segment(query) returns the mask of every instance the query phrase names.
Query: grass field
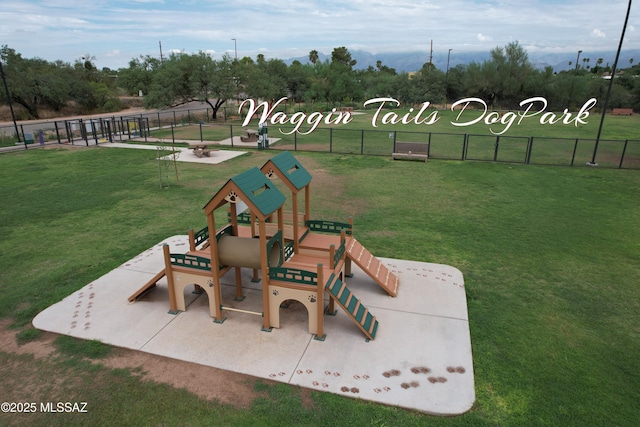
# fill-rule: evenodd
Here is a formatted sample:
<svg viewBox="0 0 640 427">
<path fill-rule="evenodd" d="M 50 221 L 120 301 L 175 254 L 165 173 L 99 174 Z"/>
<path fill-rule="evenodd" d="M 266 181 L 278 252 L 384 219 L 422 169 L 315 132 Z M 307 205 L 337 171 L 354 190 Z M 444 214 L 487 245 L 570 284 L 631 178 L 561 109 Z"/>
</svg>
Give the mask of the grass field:
<svg viewBox="0 0 640 427">
<path fill-rule="evenodd" d="M 377 256 L 448 264 L 461 270 L 465 277 L 473 351 L 477 401 L 469 412 L 459 417 L 441 418 L 312 391 L 309 402 L 295 386 L 265 384 L 257 379 L 253 386 L 259 395 L 248 410 L 206 401 L 187 392 L 140 379 L 140 372 L 108 368 L 87 362 L 82 356 L 105 357 L 105 348 L 62 340 L 55 356 L 43 360 L 0 350 L 2 401 L 87 401 L 91 410 L 85 414 L 0 414 L 1 425 L 376 425 L 380 426 L 431 425 L 510 425 L 635 426 L 640 418 L 640 301 L 638 297 L 640 278 L 640 176 L 639 171 L 450 161 L 394 162 L 385 157 L 308 153 L 294 153 L 313 175 L 312 212 L 318 218 L 341 220 L 352 214 L 358 239 Z M 253 166 L 260 166 L 273 152 L 257 151 L 218 166 L 179 163 L 180 180 L 160 190 L 154 151 L 97 148 L 32 150 L 0 155 L 0 199 L 4 201 L 0 216 L 0 319 L 11 319 L 18 337 L 23 341 L 39 339 L 29 322 L 40 311 L 169 236 L 205 225 L 202 207 L 228 178 Z"/>
</svg>

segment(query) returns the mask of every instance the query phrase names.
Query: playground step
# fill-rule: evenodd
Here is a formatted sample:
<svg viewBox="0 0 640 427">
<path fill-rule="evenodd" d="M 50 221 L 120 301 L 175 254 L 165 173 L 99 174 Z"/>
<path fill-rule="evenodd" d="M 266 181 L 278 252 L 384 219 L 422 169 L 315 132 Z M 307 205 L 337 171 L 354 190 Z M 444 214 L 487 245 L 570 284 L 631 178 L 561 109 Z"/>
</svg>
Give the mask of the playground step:
<svg viewBox="0 0 640 427">
<path fill-rule="evenodd" d="M 330 282 L 326 288 L 333 300 L 338 303 L 354 322 L 369 339 L 373 340 L 377 332 L 378 324 L 377 320 L 361 302 L 339 278 Z"/>
<path fill-rule="evenodd" d="M 361 268 L 380 286 L 392 297 L 397 296 L 399 281 L 397 277 L 376 258 L 359 242 L 354 238 L 350 236 L 347 246 L 347 256 Z"/>
</svg>

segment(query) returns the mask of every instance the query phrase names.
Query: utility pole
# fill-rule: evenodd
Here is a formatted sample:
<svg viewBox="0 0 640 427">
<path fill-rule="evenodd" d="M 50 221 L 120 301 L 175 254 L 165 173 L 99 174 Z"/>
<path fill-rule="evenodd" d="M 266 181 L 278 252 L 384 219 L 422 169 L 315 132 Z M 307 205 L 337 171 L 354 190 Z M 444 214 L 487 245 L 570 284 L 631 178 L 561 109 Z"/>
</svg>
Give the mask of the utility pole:
<svg viewBox="0 0 640 427">
<path fill-rule="evenodd" d="M 237 63 L 238 58 L 237 53 L 237 42 L 236 38 L 234 38 L 230 39 L 234 41 L 235 60 Z"/>
<path fill-rule="evenodd" d="M 14 112 L 12 105 L 10 93 L 8 87 L 5 76 L 2 66 L 2 61 L 0 58 L 0 76 L 3 82 L 6 94 L 7 100 L 10 110 L 15 130 L 16 135 L 18 139 L 18 142 L 21 142 L 20 134 L 17 125 Z"/>
<path fill-rule="evenodd" d="M 163 57 L 162 46 L 161 41 L 159 41 L 160 55 L 161 65 L 163 62 Z"/>
<path fill-rule="evenodd" d="M 429 64 L 430 64 L 429 68 L 430 72 L 433 67 L 433 60 L 432 62 L 433 56 L 433 41 L 431 38 L 430 51 Z"/>
<path fill-rule="evenodd" d="M 452 50 L 454 50 L 450 48 L 448 51 L 447 64 L 445 78 L 445 109 L 447 108 L 448 96 L 448 76 L 449 72 L 450 56 Z"/>
</svg>

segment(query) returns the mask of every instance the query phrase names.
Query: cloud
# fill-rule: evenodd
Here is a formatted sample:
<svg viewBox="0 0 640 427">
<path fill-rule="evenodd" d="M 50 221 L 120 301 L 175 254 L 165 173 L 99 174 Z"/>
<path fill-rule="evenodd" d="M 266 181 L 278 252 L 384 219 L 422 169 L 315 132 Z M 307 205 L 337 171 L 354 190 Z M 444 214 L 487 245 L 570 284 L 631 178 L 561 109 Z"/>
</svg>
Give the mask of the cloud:
<svg viewBox="0 0 640 427">
<path fill-rule="evenodd" d="M 606 38 L 606 34 L 602 31 L 601 30 L 596 28 L 591 33 L 592 37 L 599 38 Z"/>
<path fill-rule="evenodd" d="M 492 39 L 492 37 L 485 35 L 481 33 L 478 33 L 477 38 L 478 40 L 482 42 L 491 41 Z"/>
</svg>

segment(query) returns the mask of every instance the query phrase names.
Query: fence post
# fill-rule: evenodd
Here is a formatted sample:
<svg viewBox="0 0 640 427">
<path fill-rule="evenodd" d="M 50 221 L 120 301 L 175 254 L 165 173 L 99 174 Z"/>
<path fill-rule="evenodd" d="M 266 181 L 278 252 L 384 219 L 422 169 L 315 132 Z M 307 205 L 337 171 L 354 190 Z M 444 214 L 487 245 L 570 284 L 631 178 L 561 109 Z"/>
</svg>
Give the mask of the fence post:
<svg viewBox="0 0 640 427">
<path fill-rule="evenodd" d="M 27 142 L 24 136 L 24 128 L 22 124 L 20 126 L 20 131 L 22 134 L 22 139 L 24 143 L 25 149 L 28 149 Z M 20 135 L 19 134 L 17 135 L 18 139 L 20 139 Z"/>
<path fill-rule="evenodd" d="M 203 138 L 202 123 L 199 123 L 200 138 L 200 142 L 203 142 Z"/>
<path fill-rule="evenodd" d="M 463 145 L 462 149 L 461 160 L 464 161 L 466 157 L 466 153 L 468 142 L 468 134 L 464 134 L 463 139 Z"/>
<path fill-rule="evenodd" d="M 397 135 L 397 131 L 393 131 L 393 149 L 392 153 L 398 152 L 396 150 Z"/>
<path fill-rule="evenodd" d="M 54 124 L 55 129 L 58 142 L 58 144 L 61 144 L 60 135 L 57 121 L 55 121 Z"/>
<path fill-rule="evenodd" d="M 494 150 L 494 158 L 493 160 L 494 162 L 497 161 L 499 146 L 500 135 L 496 136 L 496 140 Z"/>
<path fill-rule="evenodd" d="M 361 132 L 361 154 L 364 154 L 364 129 L 362 129 Z"/>
<path fill-rule="evenodd" d="M 333 128 L 331 128 L 329 129 L 330 133 L 330 145 L 329 149 L 330 148 L 329 152 L 331 153 L 333 152 L 332 149 L 332 142 L 333 142 L 332 140 Z"/>
<path fill-rule="evenodd" d="M 624 144 L 619 165 L 619 169 L 621 169 L 623 164 L 624 158 L 626 151 L 628 143 L 629 140 L 627 139 Z"/>
<path fill-rule="evenodd" d="M 430 154 L 431 140 L 432 132 L 429 132 L 428 135 L 427 155 L 427 157 L 428 157 L 432 156 Z"/>
<path fill-rule="evenodd" d="M 577 138 L 576 138 L 574 146 L 574 150 L 573 150 L 571 162 L 570 166 L 573 166 L 574 164 L 575 155 L 577 150 L 578 144 L 579 139 Z"/>
<path fill-rule="evenodd" d="M 526 164 L 530 164 L 530 162 L 533 144 L 534 138 L 533 136 L 531 137 L 529 137 L 528 143 L 526 156 L 525 161 Z"/>
<path fill-rule="evenodd" d="M 233 124 L 231 124 L 229 125 L 230 129 L 231 145 L 232 149 L 233 147 Z"/>
</svg>

